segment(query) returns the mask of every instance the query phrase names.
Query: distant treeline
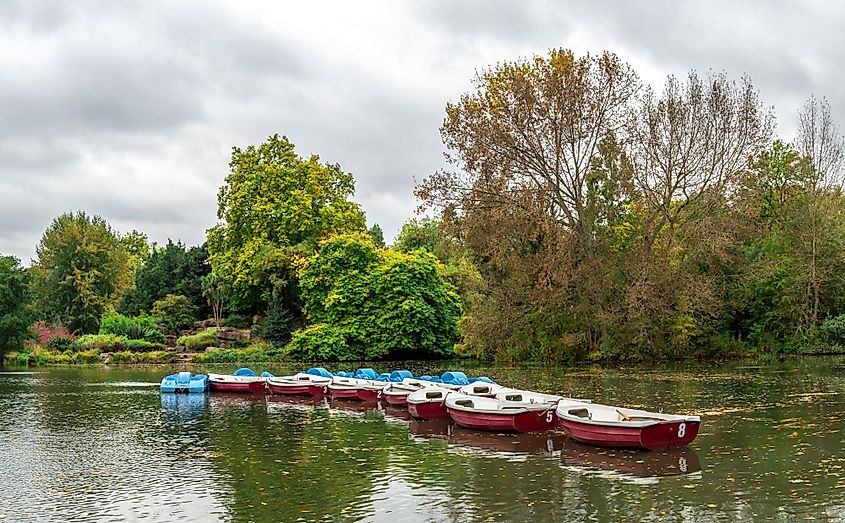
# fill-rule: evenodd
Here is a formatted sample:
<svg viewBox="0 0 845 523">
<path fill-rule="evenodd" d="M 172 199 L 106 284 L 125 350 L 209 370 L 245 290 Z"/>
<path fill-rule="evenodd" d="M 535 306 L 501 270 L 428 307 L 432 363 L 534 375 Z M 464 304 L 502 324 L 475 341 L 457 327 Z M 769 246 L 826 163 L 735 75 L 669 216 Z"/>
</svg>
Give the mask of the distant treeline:
<svg viewBox="0 0 845 523">
<path fill-rule="evenodd" d="M 799 112 L 797 137 L 789 143 L 774 136 L 774 117 L 748 78 L 732 81 L 722 72 L 668 79 L 660 92 L 642 84 L 634 70 L 613 53 L 581 57 L 557 49 L 544 56 L 499 64 L 478 74 L 472 90 L 448 105 L 441 132 L 452 169 L 431 175 L 416 187 L 416 194 L 437 219 L 410 219 L 389 248 L 377 223 L 367 230 L 364 212 L 352 200 L 355 180 L 338 165 L 298 156 L 289 140 L 276 134 L 260 145 L 233 149 L 228 176 L 218 195 L 218 219 L 203 246 L 151 245 L 143 233 L 117 234 L 103 219 L 80 212 L 60 215 L 44 233 L 30 270 L 11 257 L 0 258 L 0 348 L 17 348 L 33 338 L 32 323 L 59 325 L 78 334 L 101 332 L 104 318 L 152 318 L 165 327 L 211 316 L 219 323 L 255 328 L 256 335 L 277 347 L 280 357 L 311 360 L 437 357 L 459 354 L 510 361 L 634 360 L 726 357 L 836 350 L 845 344 L 845 209 L 842 191 L 845 144 L 826 101 L 811 97 Z"/>
</svg>

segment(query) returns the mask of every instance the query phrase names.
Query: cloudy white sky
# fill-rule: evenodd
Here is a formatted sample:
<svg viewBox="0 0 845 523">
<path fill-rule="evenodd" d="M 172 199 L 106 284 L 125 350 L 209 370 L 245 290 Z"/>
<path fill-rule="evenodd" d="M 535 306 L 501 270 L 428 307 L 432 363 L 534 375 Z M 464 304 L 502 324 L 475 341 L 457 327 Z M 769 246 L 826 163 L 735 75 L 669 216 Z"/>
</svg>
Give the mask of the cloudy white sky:
<svg viewBox="0 0 845 523">
<path fill-rule="evenodd" d="M 413 183 L 443 166 L 439 129 L 446 103 L 469 89 L 473 72 L 499 61 L 529 56 L 560 46 L 581 53 L 612 50 L 634 65 L 644 80 L 659 86 L 668 73 L 683 75 L 689 68 L 725 70 L 730 76 L 750 75 L 767 103 L 775 106 L 781 136 L 791 139 L 798 107 L 812 93 L 829 98 L 839 122 L 845 121 L 845 48 L 841 34 L 845 21 L 845 4 L 775 0 L 738 2 L 473 0 L 254 2 L 243 1 L 80 1 L 0 0 L 0 254 L 13 254 L 28 264 L 44 228 L 60 212 L 80 209 L 103 216 L 120 232 L 138 229 L 160 244 L 170 238 L 198 244 L 216 219 L 216 193 L 225 176 L 231 147 L 260 143 L 273 132 L 288 135 L 302 155 L 315 153 L 353 173 L 368 223 L 381 223 L 389 240 L 415 209 Z"/>
</svg>

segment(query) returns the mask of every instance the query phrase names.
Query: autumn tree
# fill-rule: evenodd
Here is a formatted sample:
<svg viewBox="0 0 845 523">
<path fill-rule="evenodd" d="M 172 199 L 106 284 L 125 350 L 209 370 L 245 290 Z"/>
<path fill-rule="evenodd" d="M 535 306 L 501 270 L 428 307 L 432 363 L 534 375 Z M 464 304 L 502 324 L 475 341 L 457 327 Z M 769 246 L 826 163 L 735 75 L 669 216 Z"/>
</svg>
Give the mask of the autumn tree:
<svg viewBox="0 0 845 523">
<path fill-rule="evenodd" d="M 641 239 L 637 266 L 626 295 L 629 319 L 638 321 L 641 326 L 640 335 L 660 350 L 667 342 L 678 350 L 688 340 L 683 331 L 697 331 L 695 315 L 716 315 L 721 305 L 708 275 L 702 277 L 682 260 L 698 264 L 700 257 L 713 255 L 707 250 L 726 245 L 721 235 L 725 231 L 713 220 L 735 189 L 740 177 L 771 139 L 773 120 L 771 110 L 763 106 L 749 79 L 744 77 L 739 83 L 730 81 L 724 73 L 711 74 L 704 80 L 692 71 L 684 83 L 670 75 L 661 94 L 645 88 L 628 133 L 632 177 L 640 211 Z M 667 336 L 674 334 L 677 340 L 666 340 Z"/>
<path fill-rule="evenodd" d="M 486 330 L 502 330 L 502 323 L 511 323 L 515 334 L 545 321 L 532 314 L 538 309 L 554 311 L 553 315 L 577 315 L 597 329 L 579 342 L 597 343 L 606 328 L 607 299 L 595 277 L 602 281 L 606 275 L 593 270 L 598 262 L 594 235 L 599 215 L 590 199 L 597 194 L 597 182 L 590 180 L 603 143 L 618 142 L 618 138 L 625 130 L 640 83 L 633 69 L 613 53 L 577 57 L 569 50 L 554 50 L 547 56 L 500 64 L 477 75 L 472 92 L 447 105 L 445 122 L 440 130 L 454 171 L 436 173 L 416 189 L 424 203 L 461 216 L 462 237 L 482 263 L 482 271 L 502 292 L 489 308 L 513 316 L 496 320 Z M 582 310 L 562 296 L 559 291 L 568 288 L 585 297 Z M 565 321 L 547 338 L 560 340 L 577 321 Z M 501 343 L 508 344 L 507 338 L 500 336 Z"/>
<path fill-rule="evenodd" d="M 819 255 L 826 225 L 825 218 L 829 215 L 840 196 L 843 178 L 843 163 L 845 163 L 845 140 L 832 118 L 830 105 L 826 99 L 819 100 L 813 96 L 805 104 L 799 112 L 799 124 L 796 148 L 812 165 L 806 180 L 807 188 L 807 216 L 808 220 L 805 237 L 805 244 L 807 248 L 807 267 L 809 274 L 805 295 L 806 326 L 818 323 L 820 317 L 822 285 L 831 275 L 819 261 Z"/>
</svg>

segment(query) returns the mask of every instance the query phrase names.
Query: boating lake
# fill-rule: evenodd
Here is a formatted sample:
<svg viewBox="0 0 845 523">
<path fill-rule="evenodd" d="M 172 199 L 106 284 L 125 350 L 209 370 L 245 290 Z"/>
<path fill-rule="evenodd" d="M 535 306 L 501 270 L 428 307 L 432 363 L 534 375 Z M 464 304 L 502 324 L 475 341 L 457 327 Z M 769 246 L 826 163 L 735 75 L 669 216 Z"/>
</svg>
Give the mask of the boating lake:
<svg viewBox="0 0 845 523">
<path fill-rule="evenodd" d="M 461 368 L 469 375 L 486 375 L 508 386 L 589 398 L 599 402 L 702 416 L 701 434 L 690 447 L 670 451 L 636 452 L 601 449 L 577 444 L 559 434 L 493 435 L 460 429 L 441 422 L 413 422 L 403 410 L 376 404 L 269 398 L 227 394 L 161 395 L 157 385 L 169 367 L 2 369 L 0 379 L 0 521 L 371 521 L 375 522 L 576 521 L 845 521 L 845 361 L 841 358 L 805 358 L 799 361 L 763 366 L 684 366 L 651 370 L 633 369 Z M 448 370 L 441 363 L 379 364 L 379 370 L 406 367 L 418 374 Z M 277 376 L 300 369 L 269 367 Z M 215 369 L 230 372 L 235 366 Z"/>
</svg>

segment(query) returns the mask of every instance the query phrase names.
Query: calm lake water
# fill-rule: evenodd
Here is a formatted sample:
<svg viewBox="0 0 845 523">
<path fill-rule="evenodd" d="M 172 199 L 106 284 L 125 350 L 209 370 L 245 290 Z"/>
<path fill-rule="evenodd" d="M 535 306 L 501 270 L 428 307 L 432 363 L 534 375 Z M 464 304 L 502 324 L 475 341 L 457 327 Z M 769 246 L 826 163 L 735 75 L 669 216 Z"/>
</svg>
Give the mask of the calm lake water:
<svg viewBox="0 0 845 523">
<path fill-rule="evenodd" d="M 510 386 L 591 398 L 596 401 L 703 416 L 702 432 L 691 447 L 669 452 L 633 452 L 604 450 L 575 444 L 560 434 L 493 435 L 458 429 L 443 423 L 412 422 L 405 411 L 374 404 L 312 402 L 215 394 L 186 396 L 160 395 L 157 385 L 166 368 L 48 368 L 25 372 L 4 368 L 0 378 L 0 521 L 372 521 L 376 522 L 571 521 L 762 521 L 845 520 L 845 368 L 843 359 L 819 358 L 768 366 L 683 367 L 654 370 L 564 370 L 540 368 L 469 368 L 467 374 L 484 374 Z M 417 373 L 443 370 L 437 364 L 405 364 Z M 270 368 L 276 374 L 292 373 L 295 369 Z"/>
</svg>

